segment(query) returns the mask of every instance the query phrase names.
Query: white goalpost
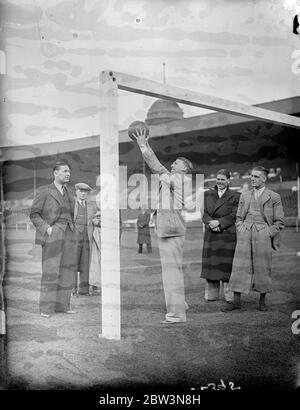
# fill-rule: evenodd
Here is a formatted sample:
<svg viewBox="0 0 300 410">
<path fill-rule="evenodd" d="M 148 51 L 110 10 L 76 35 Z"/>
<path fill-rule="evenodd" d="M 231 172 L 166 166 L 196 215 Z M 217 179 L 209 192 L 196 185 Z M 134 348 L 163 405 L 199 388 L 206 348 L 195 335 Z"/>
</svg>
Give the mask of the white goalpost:
<svg viewBox="0 0 300 410">
<path fill-rule="evenodd" d="M 184 89 L 117 72 L 107 70 L 101 72 L 100 77 L 100 185 L 103 186 L 111 181 L 109 202 L 112 206 L 101 209 L 101 275 L 102 297 L 102 329 L 101 336 L 110 339 L 121 340 L 121 309 L 120 276 L 119 201 L 119 140 L 118 117 L 118 89 L 159 98 L 172 100 L 180 103 L 227 113 L 296 128 L 300 128 L 300 118 L 293 116 L 221 98 Z M 105 191 L 101 189 L 100 198 L 101 204 L 107 203 Z"/>
</svg>

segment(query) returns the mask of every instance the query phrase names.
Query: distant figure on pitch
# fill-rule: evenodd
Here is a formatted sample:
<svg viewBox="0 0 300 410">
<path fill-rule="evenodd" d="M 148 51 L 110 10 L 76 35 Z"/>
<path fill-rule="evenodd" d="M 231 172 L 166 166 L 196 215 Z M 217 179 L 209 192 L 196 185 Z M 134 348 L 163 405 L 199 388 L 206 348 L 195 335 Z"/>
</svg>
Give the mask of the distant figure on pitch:
<svg viewBox="0 0 300 410">
<path fill-rule="evenodd" d="M 181 211 L 184 205 L 183 188 L 184 175 L 188 173 L 192 170 L 192 165 L 190 161 L 184 157 L 180 157 L 175 160 L 171 166 L 171 172 L 166 169 L 159 161 L 150 146 L 147 139 L 149 130 L 145 124 L 133 130 L 129 127 L 128 135 L 136 139 L 144 159 L 153 173 L 158 174 L 160 186 L 159 193 L 159 201 L 156 218 L 156 229 L 162 268 L 162 275 L 165 299 L 167 311 L 163 324 L 173 324 L 181 322 L 186 322 L 186 311 L 188 306 L 185 300 L 184 275 L 182 267 L 183 257 L 183 249 L 186 227 Z M 164 204 L 166 197 L 170 198 L 169 206 L 165 207 Z"/>
<path fill-rule="evenodd" d="M 88 195 L 92 188 L 84 182 L 75 184 L 76 196 L 74 211 L 74 216 L 76 240 L 76 255 L 77 271 L 75 277 L 75 288 L 72 295 L 89 295 L 89 269 L 91 250 L 91 245 L 93 229 L 92 219 L 96 211 L 96 204 L 88 200 Z M 79 275 L 79 281 L 77 280 Z"/>
<path fill-rule="evenodd" d="M 202 268 L 201 277 L 206 279 L 205 298 L 206 302 L 218 300 L 220 291 L 220 282 L 223 281 L 223 289 L 225 301 L 229 302 L 233 300 L 233 293 L 227 290 L 231 272 L 233 259 L 236 243 L 236 229 L 235 227 L 236 215 L 240 194 L 233 190 L 229 189 L 230 179 L 230 173 L 227 169 L 222 169 L 217 172 L 216 185 L 214 188 L 204 193 L 204 211 L 202 220 L 205 225 L 205 230 L 202 255 Z"/>
<path fill-rule="evenodd" d="M 151 214 L 143 207 L 141 207 L 141 211 L 138 216 L 137 223 L 137 227 L 138 233 L 137 238 L 137 242 L 139 246 L 138 251 L 138 253 L 143 253 L 143 244 L 146 244 L 147 248 L 147 252 L 150 253 L 152 252 L 151 239 L 149 224 L 151 216 Z"/>
<path fill-rule="evenodd" d="M 54 312 L 73 313 L 77 313 L 70 308 L 70 303 L 71 293 L 74 286 L 75 273 L 76 269 L 76 258 L 74 215 L 74 199 L 73 194 L 69 189 L 67 184 L 70 180 L 70 165 L 65 161 L 57 161 L 53 168 L 54 178 L 54 182 L 47 186 L 40 188 L 38 193 L 34 199 L 30 214 L 30 218 L 36 229 L 36 244 L 42 245 L 42 271 L 40 301 L 40 311 L 42 317 L 49 318 Z"/>
<path fill-rule="evenodd" d="M 230 304 L 228 303 L 222 310 L 226 312 L 241 308 L 241 293 L 247 294 L 252 290 L 258 291 L 260 295 L 259 302 L 259 310 L 263 311 L 267 310 L 265 299 L 266 293 L 271 293 L 272 289 L 271 272 L 272 249 L 277 250 L 279 246 L 279 231 L 284 228 L 284 215 L 280 195 L 265 187 L 266 180 L 269 171 L 260 165 L 252 169 L 251 178 L 252 190 L 241 194 L 236 219 L 237 239 L 237 243 L 233 261 L 232 271 L 229 283 L 229 290 L 234 291 L 234 301 Z"/>
</svg>

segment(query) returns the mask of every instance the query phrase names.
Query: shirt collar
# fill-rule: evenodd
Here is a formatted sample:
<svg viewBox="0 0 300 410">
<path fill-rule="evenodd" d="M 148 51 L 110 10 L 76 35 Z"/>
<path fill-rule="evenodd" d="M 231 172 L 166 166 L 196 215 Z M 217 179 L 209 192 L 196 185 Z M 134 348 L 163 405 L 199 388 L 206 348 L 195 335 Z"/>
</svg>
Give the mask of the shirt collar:
<svg viewBox="0 0 300 410">
<path fill-rule="evenodd" d="M 265 186 L 261 187 L 263 188 L 256 189 L 254 190 L 256 194 L 256 195 L 260 196 L 264 190 L 265 188 Z"/>
<path fill-rule="evenodd" d="M 217 188 L 218 192 L 223 193 L 226 191 L 226 188 L 222 189 Z"/>
<path fill-rule="evenodd" d="M 60 193 L 62 193 L 64 188 L 64 185 L 58 184 L 55 180 L 54 183 L 55 187 L 59 190 Z"/>
</svg>

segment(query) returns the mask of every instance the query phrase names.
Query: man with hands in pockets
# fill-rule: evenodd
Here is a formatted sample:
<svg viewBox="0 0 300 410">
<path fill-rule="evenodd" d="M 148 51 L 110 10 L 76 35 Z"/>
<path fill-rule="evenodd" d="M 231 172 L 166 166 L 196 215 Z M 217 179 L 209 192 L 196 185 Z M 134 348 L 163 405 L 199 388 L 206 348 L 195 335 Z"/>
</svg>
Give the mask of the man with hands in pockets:
<svg viewBox="0 0 300 410">
<path fill-rule="evenodd" d="M 76 269 L 76 250 L 74 232 L 74 197 L 67 184 L 70 180 L 70 166 L 65 160 L 56 162 L 53 168 L 54 180 L 50 185 L 40 188 L 38 193 L 33 202 L 30 214 L 30 218 L 36 229 L 36 244 L 42 245 L 42 272 L 40 298 L 40 304 L 39 304 L 41 316 L 48 318 L 55 312 L 72 313 L 77 313 L 70 308 L 70 303 L 71 293 L 74 286 L 75 273 Z"/>
<path fill-rule="evenodd" d="M 232 271 L 228 287 L 234 294 L 234 299 L 232 303 L 227 305 L 222 309 L 224 312 L 236 310 L 241 308 L 241 293 L 247 294 L 252 290 L 256 291 L 260 294 L 258 308 L 261 312 L 267 310 L 265 299 L 267 293 L 271 293 L 272 289 L 271 271 L 272 253 L 272 249 L 277 250 L 279 246 L 280 238 L 280 232 L 284 227 L 284 214 L 280 195 L 269 189 L 265 185 L 267 178 L 268 170 L 260 165 L 252 169 L 251 178 L 252 190 L 242 193 L 240 199 L 236 217 L 237 241 L 233 262 Z"/>
</svg>

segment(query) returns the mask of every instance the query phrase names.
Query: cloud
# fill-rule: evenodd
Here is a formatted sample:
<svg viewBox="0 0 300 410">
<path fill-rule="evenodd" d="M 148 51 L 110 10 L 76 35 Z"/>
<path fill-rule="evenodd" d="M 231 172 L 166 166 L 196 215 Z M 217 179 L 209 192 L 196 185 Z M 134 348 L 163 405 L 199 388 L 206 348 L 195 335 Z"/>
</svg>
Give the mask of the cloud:
<svg viewBox="0 0 300 410">
<path fill-rule="evenodd" d="M 245 24 L 252 24 L 256 21 L 255 20 L 252 16 L 250 18 L 249 16 L 245 22 Z"/>
<path fill-rule="evenodd" d="M 91 48 L 88 47 L 84 48 L 79 48 L 65 49 L 65 53 L 66 52 L 70 54 L 79 55 L 101 56 L 106 54 L 106 51 L 107 50 L 96 47 L 98 48 Z"/>
<path fill-rule="evenodd" d="M 242 56 L 242 51 L 240 50 L 235 49 L 230 51 L 230 56 L 234 58 L 236 58 Z"/>
<path fill-rule="evenodd" d="M 192 23 L 196 23 L 196 14 L 201 19 L 201 13 L 208 15 L 216 5 L 212 6 L 208 2 L 201 6 L 193 4 L 193 9 L 181 1 L 175 1 L 176 7 L 170 6 L 170 3 L 165 1 L 145 2 L 143 6 L 145 10 L 145 17 L 144 24 L 138 25 L 134 23 L 134 18 L 132 13 L 133 22 L 129 23 L 127 18 L 120 21 L 114 20 L 114 15 L 109 19 L 109 6 L 112 4 L 108 1 L 95 2 L 88 11 L 84 1 L 78 0 L 76 1 L 63 1 L 45 10 L 45 16 L 50 20 L 47 25 L 43 19 L 40 23 L 28 28 L 26 17 L 20 27 L 5 26 L 4 33 L 6 39 L 13 38 L 42 41 L 41 52 L 46 58 L 52 58 L 58 55 L 68 53 L 80 55 L 101 55 L 105 52 L 98 47 L 94 48 L 66 48 L 56 45 L 54 41 L 75 43 L 79 40 L 86 40 L 88 45 L 94 40 L 98 42 L 105 41 L 128 43 L 142 39 L 162 39 L 174 42 L 188 40 L 198 43 L 204 43 L 224 45 L 247 45 L 250 40 L 246 35 L 225 31 L 216 31 L 216 27 L 220 30 L 220 26 L 213 27 L 208 31 L 190 29 L 198 25 L 182 24 L 182 17 L 188 16 L 193 19 Z M 166 25 L 166 16 L 174 22 L 178 19 L 181 23 L 181 27 Z M 158 22 L 156 10 L 160 13 L 164 9 L 164 21 Z M 36 20 L 42 17 L 37 13 Z M 5 19 L 9 22 L 9 16 Z"/>
<path fill-rule="evenodd" d="M 3 40 L 7 40 L 13 38 L 17 38 L 29 40 L 40 40 L 40 31 L 38 26 L 30 27 L 25 27 L 17 28 L 13 27 L 5 26 L 3 32 Z"/>
<path fill-rule="evenodd" d="M 88 79 L 85 81 L 70 85 L 68 85 L 68 76 L 62 73 L 48 74 L 36 69 L 30 68 L 24 69 L 24 73 L 25 78 L 15 78 L 10 76 L 6 76 L 5 86 L 10 90 L 22 88 L 27 88 L 38 87 L 50 83 L 59 91 L 64 91 L 76 93 L 80 94 L 97 95 L 97 97 L 99 93 L 97 88 L 86 87 L 86 84 L 90 83 L 91 79 Z"/>
<path fill-rule="evenodd" d="M 114 58 L 135 57 L 135 58 L 156 57 L 163 57 L 172 56 L 173 58 L 188 57 L 216 57 L 223 58 L 227 56 L 227 52 L 222 48 L 212 48 L 195 49 L 175 51 L 148 49 L 139 50 L 135 48 L 131 49 L 127 49 L 119 47 L 107 49 L 95 48 L 68 48 L 58 47 L 50 42 L 41 46 L 41 51 L 46 57 L 51 58 L 58 56 L 60 54 L 67 54 L 87 56 L 100 56 L 107 55 Z M 47 62 L 47 68 L 50 68 L 50 64 Z M 237 50 L 235 54 L 239 54 Z"/>
<path fill-rule="evenodd" d="M 254 103 L 288 96 L 296 93 L 296 77 L 291 73 L 288 52 L 295 39 L 288 35 L 289 13 L 283 9 L 278 1 L 275 8 L 268 7 L 268 2 L 256 1 L 253 9 L 253 0 L 203 0 L 199 1 L 165 0 L 52 0 L 47 2 L 42 0 L 0 1 L 3 5 L 1 38 L 7 53 L 7 72 L 4 83 L 6 95 L 13 99 L 7 103 L 7 111 L 12 122 L 12 130 L 2 132 L 22 139 L 24 128 L 33 135 L 31 140 L 39 140 L 40 135 L 45 135 L 44 140 L 52 136 L 50 128 L 36 128 L 33 124 L 44 126 L 59 126 L 52 130 L 56 138 L 87 135 L 92 129 L 97 120 L 99 91 L 99 70 L 109 68 L 162 82 L 162 61 L 167 63 L 167 81 L 182 87 L 231 98 L 236 94 L 247 95 Z M 143 102 L 145 97 L 124 95 L 120 91 L 120 125 L 134 113 L 144 118 L 147 108 Z M 70 129 L 72 134 L 63 134 L 64 127 Z M 141 17 L 141 24 L 136 24 L 135 17 Z M 265 26 L 273 27 L 269 34 L 265 30 Z"/>
<path fill-rule="evenodd" d="M 136 17 L 142 16 L 142 25 L 149 27 L 159 27 L 167 24 L 171 25 L 173 24 L 177 25 L 185 22 L 188 24 L 203 19 L 211 15 L 215 9 L 219 7 L 219 5 L 222 0 L 208 1 L 203 0 L 200 2 L 193 2 L 192 7 L 191 6 L 191 2 L 184 2 L 181 0 L 172 0 L 172 2 L 164 0 L 157 0 L 153 1 L 147 1 L 141 4 L 140 8 L 138 8 L 137 4 L 131 2 L 117 1 L 114 10 L 119 12 L 123 21 L 129 22 L 133 22 Z"/>
<path fill-rule="evenodd" d="M 85 1 L 80 0 L 76 1 L 62 1 L 52 7 L 46 8 L 45 14 L 49 20 L 66 29 L 77 30 L 93 30 L 97 28 L 99 19 L 109 6 L 109 0 L 103 0 L 95 2 L 92 8 L 88 12 L 85 6 Z"/>
<path fill-rule="evenodd" d="M 105 21 L 101 21 L 101 23 L 94 32 L 94 39 L 97 41 L 104 40 L 108 40 L 124 42 L 128 42 L 143 39 L 158 39 L 163 38 L 166 40 L 176 41 L 191 40 L 197 43 L 215 43 L 225 45 L 247 45 L 250 41 L 248 36 L 229 32 L 221 32 L 197 30 L 191 31 L 175 28 L 149 29 L 138 26 L 132 27 L 131 25 L 127 25 L 120 27 L 111 25 Z"/>
<path fill-rule="evenodd" d="M 92 39 L 92 35 L 88 33 L 81 33 L 77 31 L 73 31 L 62 29 L 58 29 L 56 30 L 48 26 L 41 25 L 37 25 L 30 27 L 25 26 L 15 27 L 5 25 L 2 36 L 6 39 L 17 38 L 30 40 L 43 41 L 47 41 L 56 40 L 60 42 L 70 42 L 75 41 L 90 40 Z"/>
<path fill-rule="evenodd" d="M 254 54 L 255 57 L 258 58 L 263 58 L 265 55 L 266 54 L 262 51 L 256 51 Z"/>
<path fill-rule="evenodd" d="M 82 67 L 78 66 L 73 66 L 70 74 L 73 77 L 75 77 L 80 75 L 82 71 Z"/>
<path fill-rule="evenodd" d="M 191 79 L 185 77 L 181 77 L 169 76 L 168 78 L 168 82 L 171 84 L 173 84 L 178 87 L 192 89 L 194 88 L 195 84 Z"/>
<path fill-rule="evenodd" d="M 252 43 L 256 45 L 263 46 L 267 46 L 267 47 L 271 46 L 275 47 L 282 46 L 287 46 L 287 40 L 283 38 L 270 36 L 257 36 L 252 38 Z"/>
<path fill-rule="evenodd" d="M 182 24 L 182 17 L 189 16 L 194 23 L 196 18 L 207 17 L 218 4 L 206 3 L 205 8 L 195 5 L 198 16 L 182 1 L 175 1 L 176 7 L 170 6 L 170 2 L 144 2 L 145 17 L 142 25 L 134 24 L 134 14 L 132 14 L 133 22 L 129 22 L 129 14 L 126 10 L 126 19 L 114 23 L 114 15 L 109 20 L 109 7 L 111 3 L 107 0 L 97 1 L 88 11 L 84 1 L 63 1 L 45 10 L 45 15 L 50 24 L 40 23 L 42 12 L 41 8 L 28 5 L 21 7 L 9 5 L 4 6 L 8 10 L 4 17 L 7 23 L 17 21 L 21 28 L 5 26 L 5 36 L 10 39 L 15 37 L 26 39 L 52 41 L 50 40 L 65 41 L 87 40 L 93 37 L 95 41 L 107 40 L 117 42 L 135 41 L 141 38 L 158 39 L 162 37 L 174 41 L 188 39 L 197 42 L 206 42 L 210 43 L 244 45 L 249 42 L 248 36 L 227 32 L 216 32 L 213 27 L 210 31 L 197 30 L 191 31 L 188 24 L 182 26 L 189 29 L 184 29 L 165 25 L 169 19 L 176 22 L 178 18 Z M 161 14 L 162 9 L 166 10 L 159 20 L 157 10 Z M 35 23 L 34 27 L 26 27 L 30 23 Z"/>
<path fill-rule="evenodd" d="M 210 76 L 216 76 L 222 78 L 230 76 L 249 76 L 254 75 L 254 71 L 251 69 L 246 68 L 242 67 L 234 66 L 232 67 L 228 67 L 208 68 L 204 68 L 206 67 L 199 68 L 199 72 L 202 76 L 202 74 Z"/>
<path fill-rule="evenodd" d="M 61 136 L 63 134 L 67 133 L 68 131 L 67 129 L 58 127 L 50 127 L 34 126 L 30 126 L 25 128 L 25 132 L 27 135 L 34 136 L 47 136 L 51 135 L 51 137 Z"/>
<path fill-rule="evenodd" d="M 72 72 L 70 74 L 74 77 L 80 75 L 82 71 L 82 67 L 78 65 L 74 66 L 72 66 L 69 62 L 64 60 L 58 61 L 50 60 L 46 60 L 43 65 L 45 68 L 51 70 L 51 69 L 55 69 L 63 71 L 68 71 Z"/>
<path fill-rule="evenodd" d="M 65 54 L 66 53 L 66 49 L 63 47 L 59 47 L 53 43 L 45 42 L 46 43 L 42 43 L 40 47 L 41 54 L 48 58 L 52 58 L 56 57 L 61 54 Z"/>
<path fill-rule="evenodd" d="M 6 1 L 5 4 L 5 8 L 2 4 L 2 12 L 4 15 L 6 21 L 9 21 L 15 24 L 34 24 L 40 21 L 43 13 L 42 8 L 31 4 L 18 5 L 16 4 L 10 3 Z"/>
<path fill-rule="evenodd" d="M 58 108 L 43 105 L 39 105 L 31 103 L 25 103 L 17 101 L 6 99 L 6 102 L 7 114 L 11 115 L 12 114 L 34 115 L 39 113 L 43 111 L 52 111 L 56 112 Z"/>
<path fill-rule="evenodd" d="M 72 66 L 71 65 L 68 61 L 62 61 L 46 60 L 43 65 L 45 68 L 50 69 L 56 68 L 56 69 L 64 71 L 68 71 L 70 70 Z"/>
<path fill-rule="evenodd" d="M 199 57 L 214 57 L 223 58 L 227 56 L 226 50 L 220 48 L 216 49 L 206 49 L 186 50 L 182 50 L 175 52 L 164 50 L 153 50 L 149 49 L 141 50 L 127 50 L 123 48 L 114 48 L 106 52 L 108 55 L 115 58 L 119 58 L 126 57 L 130 56 L 138 58 L 161 57 L 166 57 L 170 56 L 175 59 L 178 58 L 190 57 L 195 58 L 195 53 Z"/>
<path fill-rule="evenodd" d="M 55 117 L 68 119 L 67 118 L 73 119 L 84 118 L 91 116 L 98 115 L 100 111 L 99 107 L 93 106 L 89 106 L 91 107 L 87 107 L 71 112 L 70 112 L 65 109 L 60 109 L 55 116 Z"/>
</svg>

